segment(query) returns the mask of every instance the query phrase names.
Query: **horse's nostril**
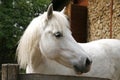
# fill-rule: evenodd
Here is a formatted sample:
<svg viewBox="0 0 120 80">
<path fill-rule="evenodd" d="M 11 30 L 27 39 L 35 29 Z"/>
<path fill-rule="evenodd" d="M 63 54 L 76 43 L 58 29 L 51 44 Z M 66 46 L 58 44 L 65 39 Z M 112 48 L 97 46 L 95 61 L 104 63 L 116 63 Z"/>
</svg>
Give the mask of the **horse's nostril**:
<svg viewBox="0 0 120 80">
<path fill-rule="evenodd" d="M 91 65 L 92 61 L 88 58 L 86 60 L 86 66 L 87 66 Z"/>
</svg>

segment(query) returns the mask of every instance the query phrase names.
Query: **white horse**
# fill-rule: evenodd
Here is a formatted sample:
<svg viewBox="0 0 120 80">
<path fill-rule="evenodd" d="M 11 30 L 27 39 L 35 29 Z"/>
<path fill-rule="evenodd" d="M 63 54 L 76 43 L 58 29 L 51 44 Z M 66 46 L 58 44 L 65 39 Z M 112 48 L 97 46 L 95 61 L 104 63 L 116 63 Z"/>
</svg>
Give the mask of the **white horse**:
<svg viewBox="0 0 120 80">
<path fill-rule="evenodd" d="M 120 40 L 112 39 L 104 39 L 87 43 L 77 43 L 74 39 L 71 34 L 69 22 L 64 14 L 64 9 L 60 12 L 53 11 L 52 5 L 50 5 L 48 9 L 45 13 L 40 16 L 35 18 L 30 24 L 25 31 L 23 35 L 20 40 L 17 50 L 18 62 L 19 63 L 21 68 L 26 68 L 26 73 L 33 73 L 52 74 L 71 75 L 75 75 L 79 74 L 87 76 L 109 78 L 115 80 L 120 80 Z"/>
</svg>

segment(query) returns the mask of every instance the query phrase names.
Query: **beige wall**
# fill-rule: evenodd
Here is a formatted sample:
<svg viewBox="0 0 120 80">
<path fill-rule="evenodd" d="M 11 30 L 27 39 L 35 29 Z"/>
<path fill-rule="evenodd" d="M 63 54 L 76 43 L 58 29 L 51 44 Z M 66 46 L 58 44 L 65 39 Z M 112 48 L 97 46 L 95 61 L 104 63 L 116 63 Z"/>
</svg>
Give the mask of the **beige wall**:
<svg viewBox="0 0 120 80">
<path fill-rule="evenodd" d="M 88 25 L 89 27 L 88 32 L 89 30 L 88 35 L 89 33 L 88 39 L 89 41 L 94 40 L 100 39 L 103 38 L 110 38 L 110 18 L 111 20 L 110 14 L 111 0 L 88 0 L 88 5 L 89 3 L 88 8 L 88 13 L 89 17 L 88 19 L 89 23 L 88 21 L 89 24 Z M 112 28 L 112 38 L 115 38 L 120 39 L 120 0 L 114 0 L 113 11 L 113 16 L 112 19 L 113 17 L 112 25 L 113 23 Z"/>
</svg>

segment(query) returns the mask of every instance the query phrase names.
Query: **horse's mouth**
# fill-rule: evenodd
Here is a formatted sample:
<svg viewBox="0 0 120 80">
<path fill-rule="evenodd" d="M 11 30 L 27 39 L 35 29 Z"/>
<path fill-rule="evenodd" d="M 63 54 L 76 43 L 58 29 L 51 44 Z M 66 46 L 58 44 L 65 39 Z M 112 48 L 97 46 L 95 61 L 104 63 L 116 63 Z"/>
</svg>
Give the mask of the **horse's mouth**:
<svg viewBox="0 0 120 80">
<path fill-rule="evenodd" d="M 82 75 L 81 74 L 89 72 L 91 68 L 91 65 L 90 65 L 86 67 L 80 67 L 74 66 L 75 73 L 78 75 Z"/>
</svg>

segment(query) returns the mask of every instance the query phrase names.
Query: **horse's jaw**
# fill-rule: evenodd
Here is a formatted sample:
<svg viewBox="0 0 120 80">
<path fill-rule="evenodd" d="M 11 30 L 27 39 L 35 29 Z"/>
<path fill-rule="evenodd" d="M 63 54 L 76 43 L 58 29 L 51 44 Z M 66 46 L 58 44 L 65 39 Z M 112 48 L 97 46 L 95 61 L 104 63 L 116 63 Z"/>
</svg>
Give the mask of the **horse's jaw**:
<svg viewBox="0 0 120 80">
<path fill-rule="evenodd" d="M 37 68 L 35 68 L 31 66 L 33 65 L 29 64 L 26 69 L 26 73 L 35 73 L 48 74 L 52 74 L 65 75 L 76 75 L 75 71 L 72 69 L 67 67 L 60 64 L 55 61 L 48 59 L 46 59 L 44 58 L 43 62 L 36 67 Z"/>
</svg>

